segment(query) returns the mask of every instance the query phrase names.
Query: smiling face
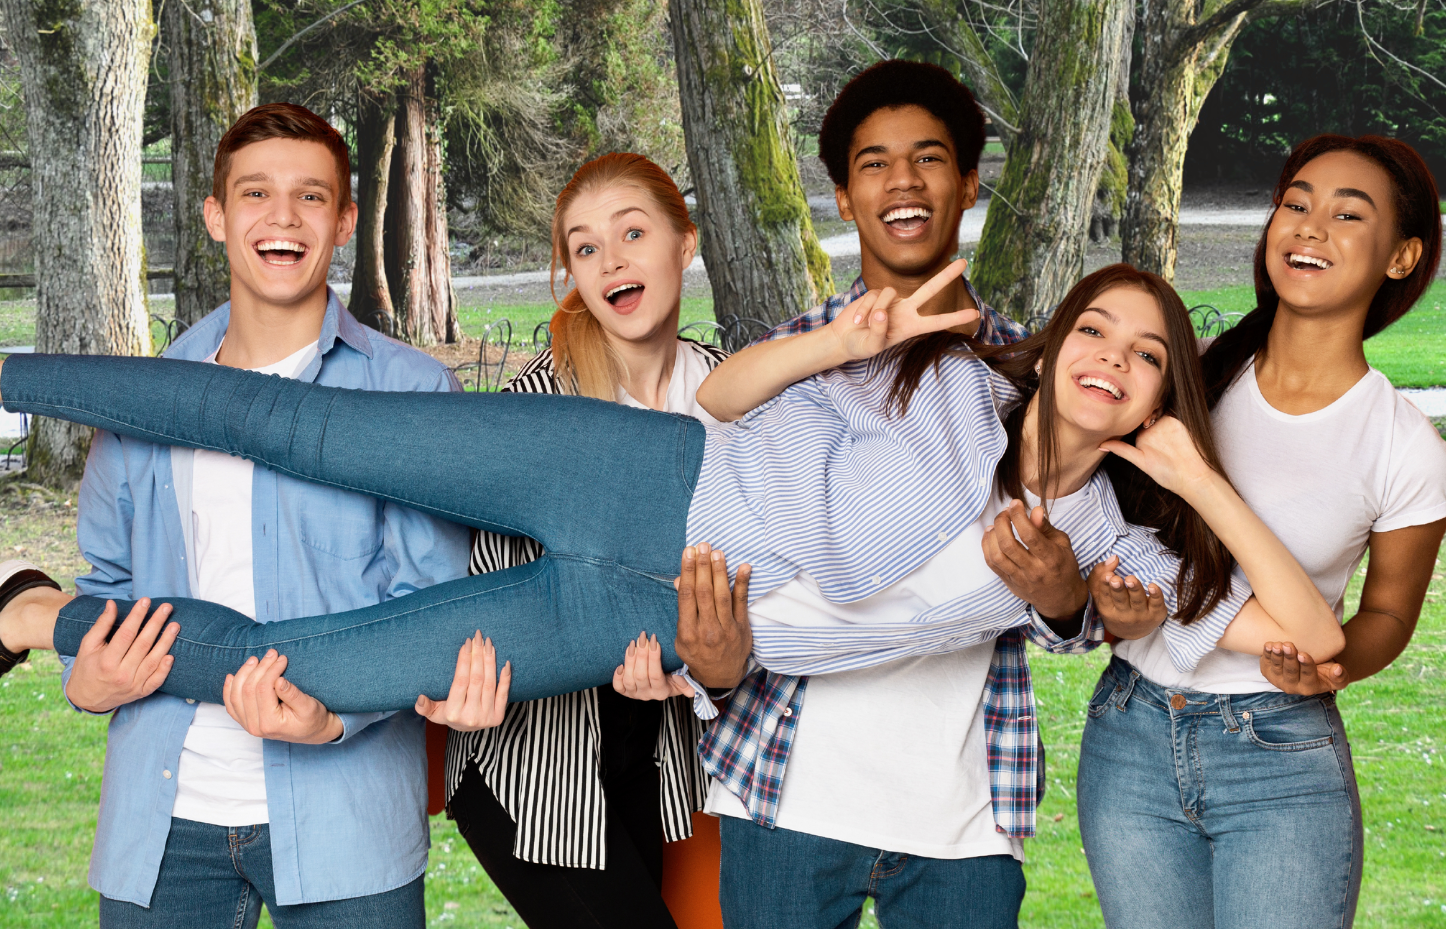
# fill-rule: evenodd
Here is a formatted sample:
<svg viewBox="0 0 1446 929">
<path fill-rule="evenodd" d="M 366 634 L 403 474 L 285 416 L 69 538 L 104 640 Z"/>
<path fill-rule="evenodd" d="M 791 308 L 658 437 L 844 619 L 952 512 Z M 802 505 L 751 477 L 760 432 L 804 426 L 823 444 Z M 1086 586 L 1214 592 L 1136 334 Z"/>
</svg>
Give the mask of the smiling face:
<svg viewBox="0 0 1446 929">
<path fill-rule="evenodd" d="M 954 145 L 946 125 L 922 107 L 912 105 L 877 110 L 856 128 L 849 151 L 849 182 L 847 188 L 835 188 L 841 218 L 856 222 L 866 280 L 874 267 L 884 272 L 883 278 L 930 276 L 944 266 L 958 249 L 958 229 L 963 210 L 973 207 L 978 193 L 978 171 L 960 174 Z"/>
<path fill-rule="evenodd" d="M 1164 391 L 1168 354 L 1167 330 L 1163 312 L 1152 295 L 1134 287 L 1117 287 L 1101 292 L 1077 318 L 1071 331 L 1064 339 L 1054 365 L 1055 409 L 1060 422 L 1102 439 L 1127 435 L 1159 412 Z"/>
<path fill-rule="evenodd" d="M 324 293 L 333 247 L 346 244 L 355 228 L 356 205 L 340 208 L 338 166 L 331 152 L 319 142 L 274 138 L 244 146 L 233 153 L 224 204 L 209 196 L 205 204 L 207 228 L 214 239 L 225 243 L 232 276 L 232 301 L 237 306 L 258 302 L 277 307 L 295 306 Z"/>
<path fill-rule="evenodd" d="M 692 261 L 696 248 L 696 232 L 675 230 L 653 199 L 640 189 L 629 185 L 617 185 L 579 194 L 565 214 L 567 265 L 583 301 L 611 338 L 638 343 L 661 337 L 676 338 L 683 272 Z"/>
<path fill-rule="evenodd" d="M 1389 174 L 1377 162 L 1351 151 L 1333 151 L 1312 159 L 1301 169 L 1283 195 L 1266 235 L 1266 270 L 1283 306 L 1303 314 L 1318 316 L 1336 312 L 1360 313 L 1361 318 L 1384 279 L 1405 277 L 1421 256 L 1421 239 L 1401 240 L 1396 228 L 1393 185 Z"/>
</svg>

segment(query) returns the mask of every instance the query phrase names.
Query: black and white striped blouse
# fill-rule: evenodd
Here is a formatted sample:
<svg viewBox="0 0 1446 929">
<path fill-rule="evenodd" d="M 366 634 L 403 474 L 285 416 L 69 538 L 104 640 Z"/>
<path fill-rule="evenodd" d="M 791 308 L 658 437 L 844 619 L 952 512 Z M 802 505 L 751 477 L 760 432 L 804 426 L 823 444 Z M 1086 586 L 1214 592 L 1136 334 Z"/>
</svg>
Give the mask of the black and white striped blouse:
<svg viewBox="0 0 1446 929">
<path fill-rule="evenodd" d="M 513 854 L 522 861 L 602 870 L 606 865 L 606 805 L 599 767 L 600 723 L 597 689 L 508 706 L 501 726 L 468 733 L 449 731 L 446 756 L 446 796 L 448 804 L 469 765 L 476 765 L 482 778 L 518 826 Z M 692 835 L 691 813 L 704 807 L 708 779 L 701 766 L 696 749 L 705 729 L 685 696 L 667 699 L 653 758 L 660 767 L 660 803 L 665 839 L 671 843 Z M 470 565 L 471 574 L 492 572 L 536 560 L 544 550 L 536 540 L 480 532 L 474 544 Z M 505 391 L 560 394 L 550 350 L 544 350 L 511 379 Z M 690 340 L 679 340 L 711 370 L 728 355 L 719 348 Z"/>
</svg>

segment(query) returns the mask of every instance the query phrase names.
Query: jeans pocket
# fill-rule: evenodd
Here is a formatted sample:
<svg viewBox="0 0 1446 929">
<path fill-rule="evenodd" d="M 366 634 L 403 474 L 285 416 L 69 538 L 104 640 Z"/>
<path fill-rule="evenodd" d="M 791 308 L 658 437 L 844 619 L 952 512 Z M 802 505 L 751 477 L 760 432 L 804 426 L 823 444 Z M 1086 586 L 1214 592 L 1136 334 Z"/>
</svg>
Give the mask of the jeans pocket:
<svg viewBox="0 0 1446 929">
<path fill-rule="evenodd" d="M 1087 713 L 1090 718 L 1098 718 L 1104 713 L 1121 687 L 1112 674 L 1106 670 L 1101 676 L 1089 701 Z"/>
<path fill-rule="evenodd" d="M 1269 751 L 1296 752 L 1328 747 L 1334 743 L 1336 734 L 1327 705 L 1319 697 L 1311 697 L 1296 703 L 1270 709 L 1247 711 L 1240 714 L 1246 735 L 1255 746 Z"/>
</svg>

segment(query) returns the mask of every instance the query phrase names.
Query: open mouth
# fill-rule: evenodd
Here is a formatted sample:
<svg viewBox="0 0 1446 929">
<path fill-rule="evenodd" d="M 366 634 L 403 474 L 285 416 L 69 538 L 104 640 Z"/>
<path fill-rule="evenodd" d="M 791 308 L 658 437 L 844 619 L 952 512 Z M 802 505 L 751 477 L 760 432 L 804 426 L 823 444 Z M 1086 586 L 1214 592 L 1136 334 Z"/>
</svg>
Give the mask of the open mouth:
<svg viewBox="0 0 1446 929">
<path fill-rule="evenodd" d="M 1116 385 L 1106 379 L 1090 376 L 1076 377 L 1076 382 L 1086 393 L 1090 393 L 1100 398 L 1115 401 L 1123 400 L 1125 396 L 1123 391 Z"/>
<path fill-rule="evenodd" d="M 307 246 L 295 240 L 277 239 L 266 239 L 258 242 L 253 246 L 264 263 L 279 267 L 284 267 L 298 264 L 305 256 L 309 250 Z"/>
<path fill-rule="evenodd" d="M 641 300 L 645 288 L 642 284 L 634 282 L 624 282 L 613 287 L 605 292 L 604 297 L 612 306 L 623 312 L 628 312 L 635 308 Z"/>
<path fill-rule="evenodd" d="M 1291 269 L 1311 271 L 1328 269 L 1332 267 L 1332 263 L 1324 258 L 1296 253 L 1288 253 L 1285 258 L 1287 264 Z"/>
<path fill-rule="evenodd" d="M 891 209 L 883 215 L 882 221 L 892 229 L 901 232 L 910 233 L 915 232 L 923 228 L 932 216 L 932 210 L 925 207 L 915 206 L 907 206 Z"/>
</svg>

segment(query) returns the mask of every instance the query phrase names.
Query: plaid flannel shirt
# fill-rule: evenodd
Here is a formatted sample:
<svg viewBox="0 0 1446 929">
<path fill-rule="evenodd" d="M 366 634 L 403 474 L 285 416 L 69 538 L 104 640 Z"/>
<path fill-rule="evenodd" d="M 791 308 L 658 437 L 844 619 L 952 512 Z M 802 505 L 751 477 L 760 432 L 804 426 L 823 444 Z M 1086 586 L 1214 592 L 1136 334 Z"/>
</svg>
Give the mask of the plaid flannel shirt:
<svg viewBox="0 0 1446 929">
<path fill-rule="evenodd" d="M 1045 787 L 1042 745 L 1039 740 L 1030 673 L 1025 648 L 1026 637 L 1053 653 L 1083 653 L 1095 647 L 1103 640 L 1103 627 L 1092 609 L 1087 609 L 1081 633 L 1070 639 L 1060 638 L 1032 613 L 1030 625 L 1009 630 L 997 639 L 983 698 L 993 814 L 998 832 L 1024 838 L 1035 834 L 1035 811 Z M 711 724 L 699 747 L 705 769 L 741 799 L 754 822 L 772 828 L 775 821 L 784 773 L 806 691 L 807 677 L 777 674 L 758 667 L 734 691 L 724 713 Z M 756 341 L 767 341 L 813 331 L 831 323 L 841 309 L 868 291 L 861 276 L 847 291 L 832 296 L 820 305 L 772 329 Z M 1024 327 L 988 307 L 966 279 L 965 286 L 982 316 L 976 338 L 987 344 L 1002 345 L 1019 341 L 1029 334 Z"/>
</svg>

